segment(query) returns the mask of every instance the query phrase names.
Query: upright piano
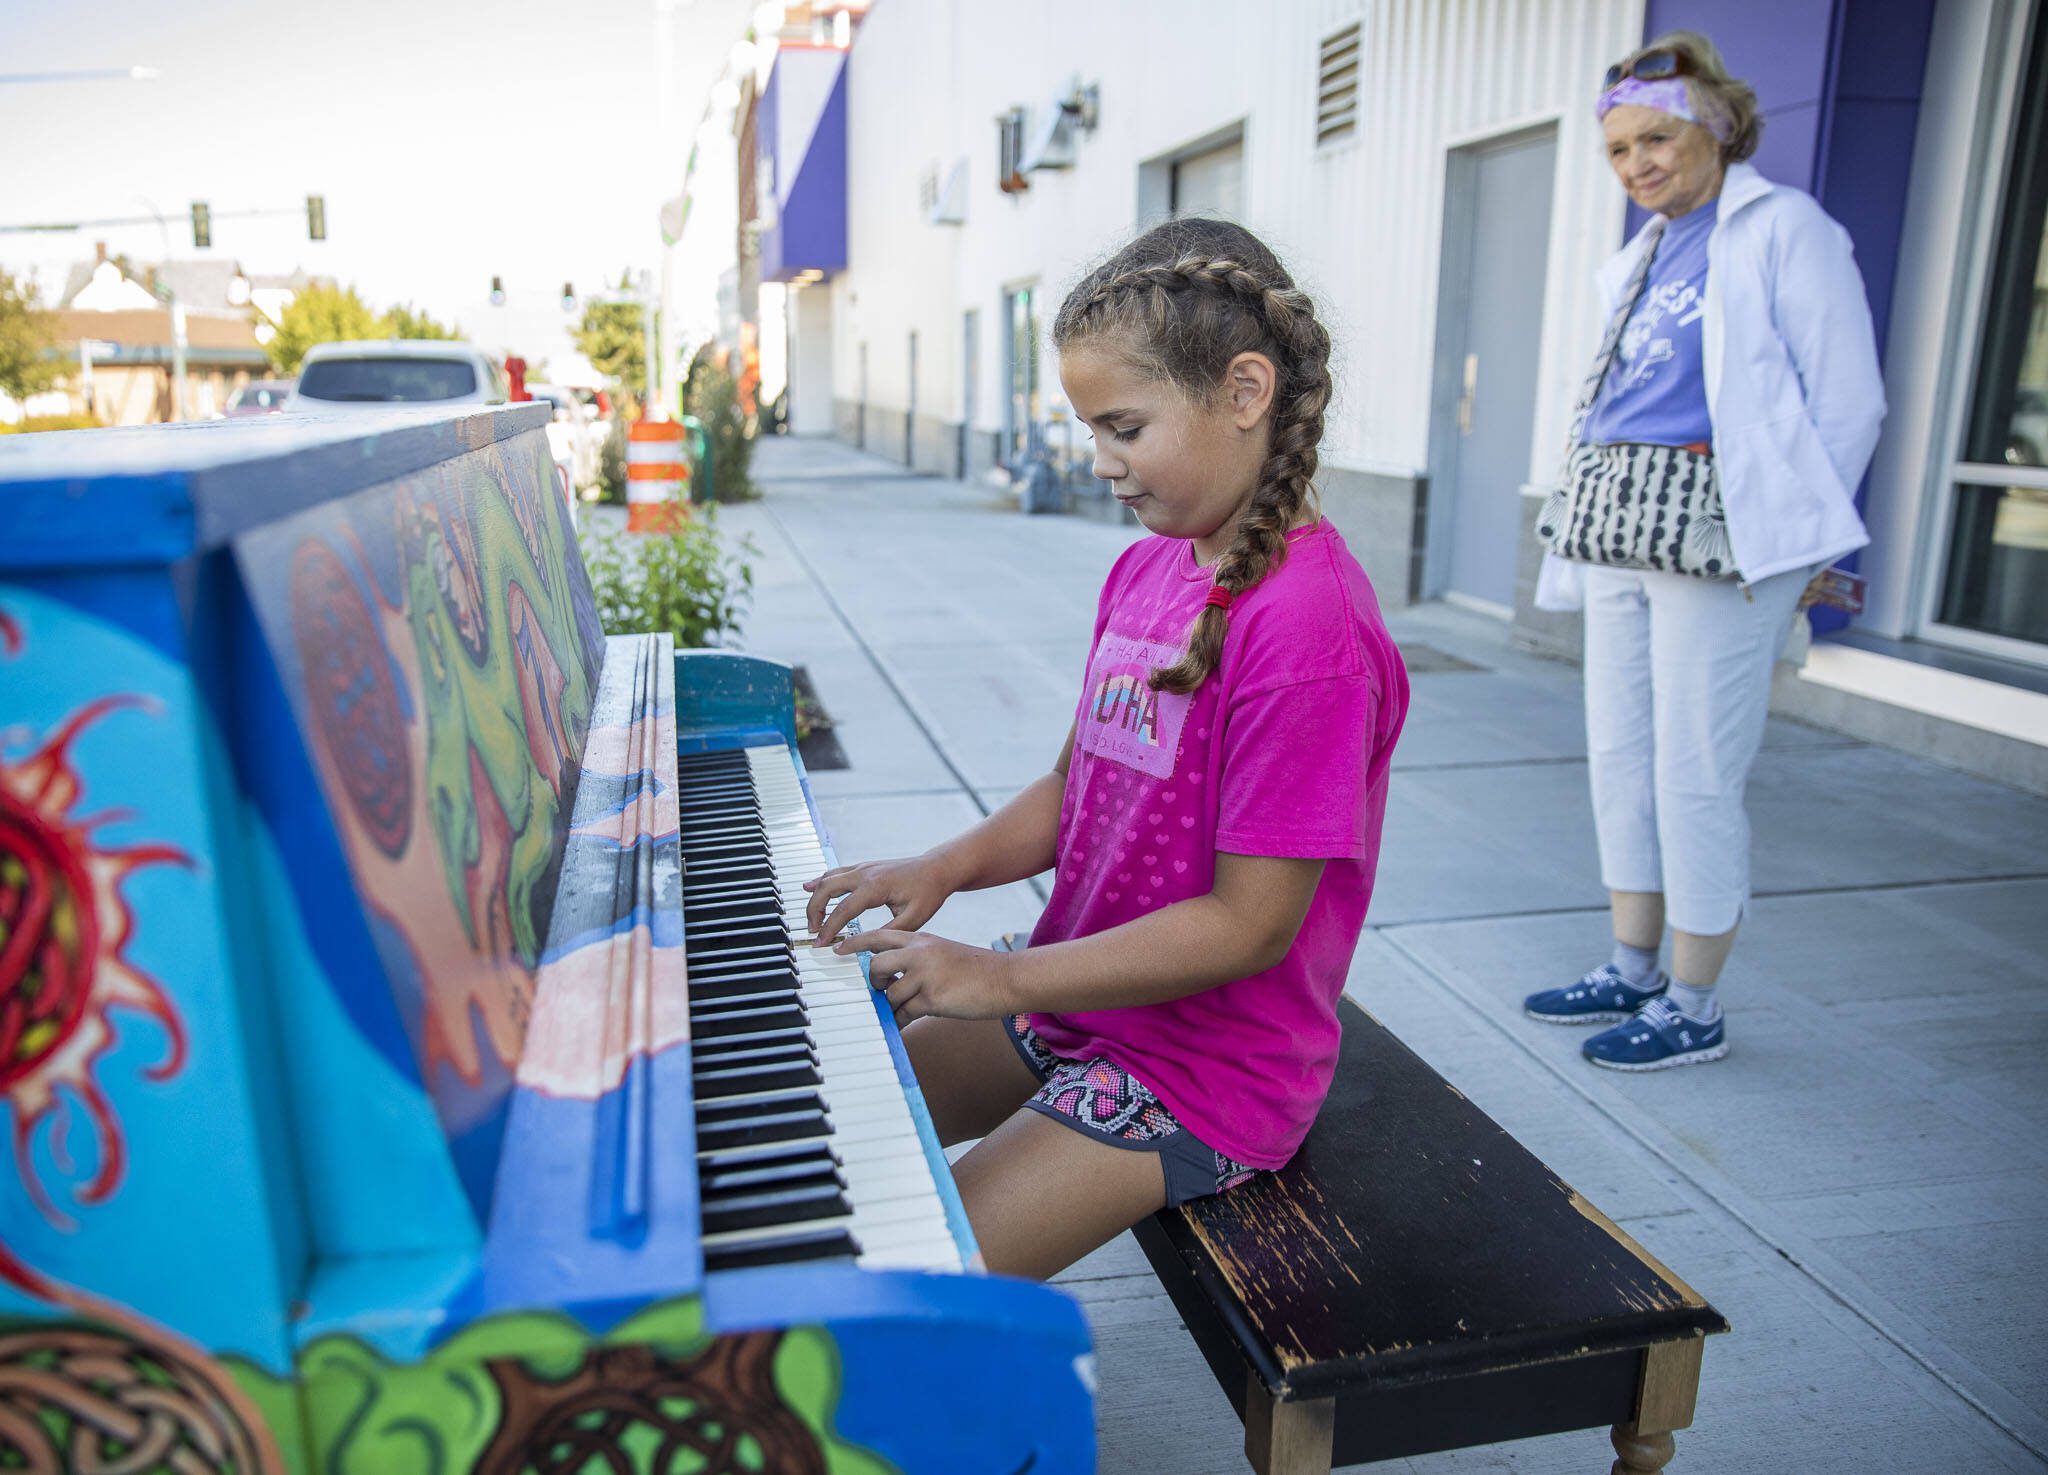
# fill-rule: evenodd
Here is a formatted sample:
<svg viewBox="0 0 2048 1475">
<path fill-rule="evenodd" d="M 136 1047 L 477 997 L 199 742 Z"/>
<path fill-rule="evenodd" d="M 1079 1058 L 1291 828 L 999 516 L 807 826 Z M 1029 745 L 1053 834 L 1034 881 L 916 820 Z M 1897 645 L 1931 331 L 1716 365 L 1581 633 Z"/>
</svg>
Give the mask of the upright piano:
<svg viewBox="0 0 2048 1475">
<path fill-rule="evenodd" d="M 855 963 L 804 949 L 801 883 L 832 859 L 795 743 L 789 670 L 732 652 L 675 652 L 666 634 L 605 635 L 534 407 L 0 436 L 0 1097 L 12 1158 L 0 1175 L 0 1470 L 221 1472 L 1076 1475 L 1093 1470 L 1092 1358 L 1079 1309 L 1053 1289 L 986 1275 L 888 1008 Z"/>
</svg>

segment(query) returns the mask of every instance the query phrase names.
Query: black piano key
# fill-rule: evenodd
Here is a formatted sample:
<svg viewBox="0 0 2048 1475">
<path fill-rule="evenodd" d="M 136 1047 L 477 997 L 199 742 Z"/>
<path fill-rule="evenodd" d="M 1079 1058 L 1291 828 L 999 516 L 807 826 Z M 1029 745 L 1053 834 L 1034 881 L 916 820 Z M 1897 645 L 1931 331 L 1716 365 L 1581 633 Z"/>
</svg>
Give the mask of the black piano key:
<svg viewBox="0 0 2048 1475">
<path fill-rule="evenodd" d="M 731 925 L 759 926 L 782 925 L 780 904 L 771 897 L 720 904 L 712 902 L 694 904 L 686 899 L 683 907 L 687 937 L 688 933 L 698 927 L 715 928 Z"/>
<path fill-rule="evenodd" d="M 767 985 L 778 984 L 786 991 L 797 988 L 797 979 L 791 970 L 783 969 L 777 972 L 763 975 L 707 979 L 691 978 L 688 998 L 694 1003 L 736 998 L 759 992 Z"/>
<path fill-rule="evenodd" d="M 719 1019 L 735 1014 L 747 1014 L 771 1007 L 799 1005 L 802 997 L 800 991 L 793 986 L 779 988 L 758 987 L 746 992 L 718 998 L 691 999 L 689 1013 L 692 1024 Z"/>
<path fill-rule="evenodd" d="M 851 1216 L 851 1206 L 835 1186 L 768 1190 L 707 1201 L 702 1208 L 702 1227 L 706 1234 L 797 1224 L 820 1219 L 841 1219 Z"/>
<path fill-rule="evenodd" d="M 678 807 L 685 825 L 685 842 L 691 844 L 706 838 L 728 839 L 743 836 L 765 843 L 767 828 L 761 819 L 759 809 L 752 800 L 743 798 L 735 800 L 710 800 Z"/>
<path fill-rule="evenodd" d="M 788 1007 L 751 1009 L 701 1018 L 692 1015 L 692 1031 L 694 1036 L 707 1039 L 746 1036 L 766 1031 L 803 1030 L 808 1023 L 808 1014 L 800 1007 Z"/>
<path fill-rule="evenodd" d="M 716 859 L 693 865 L 685 856 L 684 869 L 687 888 L 691 882 L 700 881 L 726 883 L 741 881 L 765 881 L 772 884 L 776 880 L 773 870 L 765 861 L 740 861 L 728 859 Z"/>
<path fill-rule="evenodd" d="M 839 1158 L 821 1143 L 788 1150 L 759 1150 L 744 1154 L 716 1154 L 699 1162 L 700 1195 L 771 1186 L 791 1186 L 816 1179 L 844 1186 Z"/>
<path fill-rule="evenodd" d="M 817 1051 L 804 1039 L 795 1039 L 754 1046 L 742 1046 L 711 1049 L 692 1043 L 693 1069 L 719 1068 L 750 1063 L 793 1062 L 818 1064 Z"/>
<path fill-rule="evenodd" d="M 692 1040 L 691 1048 L 693 1059 L 704 1059 L 730 1051 L 745 1050 L 771 1045 L 779 1045 L 795 1042 L 809 1047 L 813 1044 L 805 1027 L 795 1026 L 774 1028 L 751 1032 L 743 1031 L 708 1040 L 700 1036 Z"/>
<path fill-rule="evenodd" d="M 756 1100 L 741 1102 L 725 1102 L 699 1107 L 698 1124 L 722 1125 L 752 1116 L 762 1116 L 796 1110 L 823 1111 L 826 1104 L 815 1090 L 787 1090 L 765 1095 Z"/>
<path fill-rule="evenodd" d="M 699 1152 L 830 1136 L 832 1127 L 823 1109 L 775 1111 L 755 1116 L 738 1116 L 715 1122 L 700 1119 L 697 1129 Z"/>
<path fill-rule="evenodd" d="M 824 1082 L 816 1068 L 807 1062 L 793 1063 L 766 1063 L 703 1071 L 693 1076 L 692 1088 L 697 1101 L 711 1101 L 726 1096 L 782 1088 L 819 1087 Z"/>
<path fill-rule="evenodd" d="M 709 946 L 699 949 L 686 948 L 686 957 L 692 971 L 701 966 L 715 966 L 721 963 L 741 963 L 758 966 L 777 961 L 794 962 L 788 939 L 784 937 L 769 941 L 740 945 Z"/>
<path fill-rule="evenodd" d="M 710 957 L 689 957 L 686 962 L 692 987 L 701 982 L 778 978 L 796 975 L 797 961 L 789 949 L 785 947 L 772 952 L 762 951 L 720 958 Z"/>
<path fill-rule="evenodd" d="M 813 1230 L 796 1232 L 729 1246 L 706 1245 L 704 1251 L 706 1270 L 717 1271 L 834 1258 L 857 1257 L 859 1246 L 841 1227 L 821 1227 Z"/>
<path fill-rule="evenodd" d="M 748 923 L 711 924 L 687 928 L 686 947 L 705 949 L 711 946 L 731 947 L 744 943 L 758 943 L 788 947 L 789 934 L 778 916 Z"/>
<path fill-rule="evenodd" d="M 718 808 L 734 808 L 758 813 L 759 801 L 750 784 L 736 784 L 728 781 L 681 784 L 678 789 L 678 805 L 699 810 Z"/>
<path fill-rule="evenodd" d="M 683 908 L 691 927 L 698 925 L 716 926 L 747 919 L 780 919 L 783 902 L 772 886 L 750 881 L 737 887 L 717 888 L 707 883 L 703 890 L 694 892 L 686 888 L 683 897 Z"/>
</svg>

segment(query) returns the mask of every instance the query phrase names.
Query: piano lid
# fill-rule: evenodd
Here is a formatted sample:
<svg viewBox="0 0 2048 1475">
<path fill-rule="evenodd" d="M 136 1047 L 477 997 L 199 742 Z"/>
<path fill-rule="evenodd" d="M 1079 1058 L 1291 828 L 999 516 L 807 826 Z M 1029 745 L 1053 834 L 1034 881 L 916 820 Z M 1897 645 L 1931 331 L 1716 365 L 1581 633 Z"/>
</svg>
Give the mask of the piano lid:
<svg viewBox="0 0 2048 1475">
<path fill-rule="evenodd" d="M 547 424 L 545 403 L 492 407 L 436 407 L 262 417 L 0 437 L 0 572 L 70 567 L 159 565 L 223 544 L 241 533 L 359 489 L 402 477 Z"/>
</svg>

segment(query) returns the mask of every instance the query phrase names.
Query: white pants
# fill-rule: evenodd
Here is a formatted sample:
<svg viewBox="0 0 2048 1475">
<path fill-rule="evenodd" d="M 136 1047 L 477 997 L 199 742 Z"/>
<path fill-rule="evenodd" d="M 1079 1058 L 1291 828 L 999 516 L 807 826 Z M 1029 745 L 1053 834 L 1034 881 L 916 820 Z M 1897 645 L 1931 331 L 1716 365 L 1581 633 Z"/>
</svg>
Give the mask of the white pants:
<svg viewBox="0 0 2048 1475">
<path fill-rule="evenodd" d="M 1584 675 L 1591 789 L 1604 883 L 1610 890 L 1664 893 L 1668 924 L 1695 935 L 1715 936 L 1736 926 L 1748 897 L 1750 832 L 1744 806 L 1746 780 L 1764 731 L 1773 667 L 1809 574 L 1795 569 L 1743 589 L 1733 582 L 1589 565 L 1584 570 Z"/>
</svg>

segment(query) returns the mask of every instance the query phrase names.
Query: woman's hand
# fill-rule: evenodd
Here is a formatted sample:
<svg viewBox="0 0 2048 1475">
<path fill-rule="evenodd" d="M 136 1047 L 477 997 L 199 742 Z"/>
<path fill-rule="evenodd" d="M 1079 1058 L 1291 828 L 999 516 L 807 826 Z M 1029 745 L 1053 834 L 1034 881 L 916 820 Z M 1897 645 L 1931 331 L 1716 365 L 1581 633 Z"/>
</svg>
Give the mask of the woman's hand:
<svg viewBox="0 0 2048 1475">
<path fill-rule="evenodd" d="M 892 912 L 892 926 L 904 931 L 914 931 L 930 919 L 955 889 L 939 864 L 928 855 L 914 858 L 871 862 L 839 867 L 803 885 L 810 895 L 806 916 L 811 934 L 820 945 L 833 942 L 848 923 L 870 908 L 885 906 Z M 837 906 L 830 905 L 837 897 L 845 897 Z"/>
<path fill-rule="evenodd" d="M 834 948 L 840 954 L 867 952 L 871 955 L 871 983 L 886 994 L 900 1026 L 925 1015 L 964 1019 L 1001 1018 L 1021 1011 L 1013 989 L 1012 967 L 1016 956 L 896 928 L 886 928 L 845 937 Z"/>
</svg>

